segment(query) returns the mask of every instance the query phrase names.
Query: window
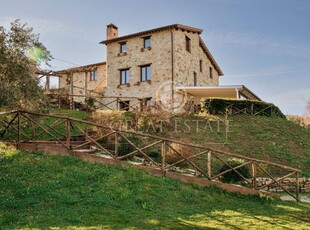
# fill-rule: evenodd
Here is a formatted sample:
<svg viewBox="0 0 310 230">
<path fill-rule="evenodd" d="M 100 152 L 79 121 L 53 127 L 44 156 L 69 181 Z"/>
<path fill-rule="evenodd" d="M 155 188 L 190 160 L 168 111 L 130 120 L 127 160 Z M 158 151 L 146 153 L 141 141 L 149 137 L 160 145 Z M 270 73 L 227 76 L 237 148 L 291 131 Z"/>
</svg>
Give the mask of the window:
<svg viewBox="0 0 310 230">
<path fill-rule="evenodd" d="M 127 49 L 127 47 L 126 42 L 122 42 L 121 44 L 120 42 L 120 53 L 125 53 Z"/>
<path fill-rule="evenodd" d="M 210 78 L 213 79 L 213 70 L 211 66 L 209 69 Z"/>
<path fill-rule="evenodd" d="M 130 105 L 129 106 L 130 102 L 131 101 L 120 101 L 119 104 L 119 109 L 122 110 L 129 111 Z"/>
<path fill-rule="evenodd" d="M 199 63 L 200 67 L 200 72 L 202 72 L 202 70 L 203 66 L 202 68 L 203 63 L 201 59 L 200 59 Z"/>
<path fill-rule="evenodd" d="M 151 65 L 144 65 L 146 66 L 141 66 L 141 81 L 144 81 L 151 80 Z"/>
<path fill-rule="evenodd" d="M 144 48 L 150 48 L 151 46 L 151 37 L 149 36 L 147 37 L 145 37 L 143 38 L 144 42 Z"/>
<path fill-rule="evenodd" d="M 129 69 L 123 69 L 121 70 L 120 71 L 120 83 L 121 85 L 129 83 L 130 71 Z"/>
<path fill-rule="evenodd" d="M 143 98 L 145 99 L 141 99 L 140 102 L 140 110 L 142 111 L 146 111 L 149 106 L 150 108 L 151 104 L 151 99 L 153 98 Z"/>
<path fill-rule="evenodd" d="M 191 52 L 190 42 L 190 38 L 186 36 L 185 37 L 186 50 L 189 52 Z"/>
<path fill-rule="evenodd" d="M 97 81 L 97 70 L 95 69 L 91 71 L 90 77 L 90 81 Z"/>
<path fill-rule="evenodd" d="M 195 71 L 194 74 L 193 78 L 194 82 L 194 86 L 197 86 L 197 76 Z"/>
</svg>

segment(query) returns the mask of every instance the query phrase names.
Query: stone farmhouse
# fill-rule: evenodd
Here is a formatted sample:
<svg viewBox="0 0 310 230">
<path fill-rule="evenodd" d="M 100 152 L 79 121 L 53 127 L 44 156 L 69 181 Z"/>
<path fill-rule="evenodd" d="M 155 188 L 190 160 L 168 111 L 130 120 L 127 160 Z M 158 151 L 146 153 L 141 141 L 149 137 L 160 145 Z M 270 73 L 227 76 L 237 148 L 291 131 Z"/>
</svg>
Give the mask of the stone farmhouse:
<svg viewBox="0 0 310 230">
<path fill-rule="evenodd" d="M 161 106 L 161 108 L 176 111 L 182 111 L 189 104 L 198 104 L 201 98 L 208 97 L 217 97 L 243 99 L 260 100 L 256 95 L 243 85 L 229 86 L 219 86 L 219 77 L 223 76 L 223 72 L 213 57 L 200 35 L 204 31 L 198 28 L 177 24 L 170 25 L 123 36 L 119 36 L 118 27 L 113 24 L 108 24 L 106 31 L 107 35 L 106 40 L 99 42 L 106 46 L 106 62 L 102 62 L 59 71 L 56 72 L 59 77 L 59 88 L 66 88 L 71 96 L 72 102 L 82 102 L 89 96 L 95 97 L 102 109 L 120 109 L 129 110 L 134 107 L 143 110 L 154 105 Z"/>
</svg>

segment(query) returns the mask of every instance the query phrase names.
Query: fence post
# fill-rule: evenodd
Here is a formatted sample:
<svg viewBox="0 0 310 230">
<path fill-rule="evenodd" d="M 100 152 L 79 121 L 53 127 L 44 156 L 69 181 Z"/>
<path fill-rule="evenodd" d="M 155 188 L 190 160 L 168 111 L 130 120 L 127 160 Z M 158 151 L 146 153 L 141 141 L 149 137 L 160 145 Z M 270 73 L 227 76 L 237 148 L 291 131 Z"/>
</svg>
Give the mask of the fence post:
<svg viewBox="0 0 310 230">
<path fill-rule="evenodd" d="M 35 126 L 33 124 L 31 125 L 32 133 L 32 137 L 34 140 L 36 133 Z"/>
<path fill-rule="evenodd" d="M 253 160 L 251 166 L 252 164 L 252 184 L 254 189 L 257 190 L 257 184 L 256 177 L 257 179 L 256 170 L 256 162 L 254 161 Z"/>
<path fill-rule="evenodd" d="M 299 192 L 299 186 L 300 188 L 299 183 L 299 172 L 296 172 L 296 200 L 299 201 L 300 201 Z"/>
<path fill-rule="evenodd" d="M 162 144 L 161 156 L 162 158 L 161 165 L 162 175 L 164 176 L 166 175 L 165 166 L 166 149 L 166 141 L 163 141 Z"/>
<path fill-rule="evenodd" d="M 118 132 L 115 132 L 115 156 L 118 157 L 118 146 L 119 148 L 118 143 L 119 145 L 118 140 Z"/>
<path fill-rule="evenodd" d="M 22 112 L 18 111 L 18 131 L 17 144 L 17 148 L 19 148 L 21 140 L 21 131 L 22 133 L 21 126 L 21 113 Z"/>
<path fill-rule="evenodd" d="M 70 130 L 71 132 L 71 123 L 69 118 L 67 118 L 66 123 L 66 144 L 68 149 L 70 149 L 71 134 Z"/>
<path fill-rule="evenodd" d="M 211 156 L 212 152 L 210 151 L 208 151 L 208 160 L 207 165 L 208 163 L 207 167 L 208 165 L 208 176 L 210 179 L 211 181 L 212 175 L 212 165 L 211 160 L 212 154 Z"/>
</svg>

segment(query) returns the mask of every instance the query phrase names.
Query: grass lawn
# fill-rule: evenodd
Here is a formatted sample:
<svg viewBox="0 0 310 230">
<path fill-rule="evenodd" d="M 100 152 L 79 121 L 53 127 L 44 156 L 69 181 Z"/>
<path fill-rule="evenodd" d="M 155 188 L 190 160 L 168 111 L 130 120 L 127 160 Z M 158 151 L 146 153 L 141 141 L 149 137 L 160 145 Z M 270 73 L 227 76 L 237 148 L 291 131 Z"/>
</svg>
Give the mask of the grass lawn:
<svg viewBox="0 0 310 230">
<path fill-rule="evenodd" d="M 229 131 L 227 135 L 227 140 L 225 143 L 225 130 L 224 123 L 220 122 L 219 127 L 216 121 L 210 121 L 211 130 L 205 117 L 186 116 L 180 116 L 172 119 L 172 128 L 164 128 L 164 133 L 157 133 L 157 135 L 164 135 L 170 138 L 192 143 L 198 144 L 238 154 L 282 164 L 298 168 L 302 170 L 302 176 L 310 177 L 310 129 L 307 129 L 285 119 L 276 117 L 252 116 L 240 115 L 228 117 L 229 123 Z M 175 132 L 176 122 L 178 119 L 178 130 L 185 130 L 185 132 Z M 196 119 L 200 119 L 198 129 Z M 192 131 L 187 133 L 186 130 Z"/>
<path fill-rule="evenodd" d="M 91 114 L 90 112 L 81 111 L 77 110 L 63 109 L 52 109 L 48 112 L 50 112 L 50 114 L 63 115 L 67 115 L 69 117 L 82 120 L 85 119 L 90 118 Z"/>
<path fill-rule="evenodd" d="M 229 193 L 216 188 L 202 188 L 170 179 L 153 176 L 132 167 L 121 167 L 87 163 L 71 156 L 57 156 L 40 153 L 22 152 L 6 149 L 5 151 L 7 156 L 0 155 L 0 229 L 207 229 L 310 229 L 310 204 L 303 203 L 279 201 L 264 197 L 252 197 Z"/>
<path fill-rule="evenodd" d="M 61 139 L 65 137 L 66 127 L 65 123 L 65 119 L 60 119 L 52 117 L 41 116 L 37 116 L 27 115 L 32 119 L 50 132 L 52 135 L 45 132 L 36 124 L 30 121 L 23 116 L 21 120 L 22 134 L 22 140 L 29 140 L 32 136 L 36 140 L 55 140 L 54 136 Z M 52 109 L 48 112 L 53 115 L 64 116 L 81 120 L 91 120 L 91 113 L 81 111 L 65 109 Z M 4 140 L 16 140 L 17 135 L 17 118 L 13 124 L 15 129 L 11 127 L 10 131 L 4 136 Z M 82 133 L 77 129 L 72 127 L 71 132 L 72 136 L 79 135 Z M 85 129 L 86 125 L 84 124 L 79 124 L 80 129 Z M 7 121 L 10 121 L 13 117 L 13 115 L 7 116 Z M 4 126 L 0 126 L 0 134 L 3 128 L 4 131 Z M 53 129 L 50 128 L 52 125 Z"/>
<path fill-rule="evenodd" d="M 189 115 L 176 115 L 168 119 L 169 123 L 168 127 L 164 126 L 162 132 L 155 131 L 151 128 L 146 131 L 142 129 L 144 132 L 166 137 L 176 140 L 202 145 L 238 154 L 282 164 L 298 168 L 302 170 L 301 176 L 310 177 L 310 130 L 302 127 L 292 122 L 282 118 L 275 117 L 253 116 L 240 115 L 236 116 L 229 116 L 229 131 L 226 139 L 224 122 L 217 122 L 208 117 Z M 57 126 L 55 131 L 51 131 L 46 125 L 52 126 L 59 119 L 53 118 L 41 117 L 38 121 L 55 136 L 61 139 L 65 137 L 65 124 L 63 123 Z M 28 121 L 24 118 L 23 132 L 28 135 L 26 139 L 34 133 L 37 135 L 36 139 L 43 140 L 55 140 L 52 136 L 43 132 L 40 128 L 31 126 Z M 53 109 L 49 112 L 53 114 L 66 115 L 78 119 L 84 119 L 91 120 L 91 114 L 87 112 L 61 109 Z M 71 134 L 77 136 L 83 134 L 76 128 L 71 128 Z M 83 124 L 79 124 L 80 129 L 91 129 L 91 127 Z M 124 115 L 126 120 L 136 116 L 126 113 Z M 5 136 L 6 140 L 12 140 L 12 136 Z M 16 137 L 17 131 L 12 129 L 11 131 Z"/>
</svg>

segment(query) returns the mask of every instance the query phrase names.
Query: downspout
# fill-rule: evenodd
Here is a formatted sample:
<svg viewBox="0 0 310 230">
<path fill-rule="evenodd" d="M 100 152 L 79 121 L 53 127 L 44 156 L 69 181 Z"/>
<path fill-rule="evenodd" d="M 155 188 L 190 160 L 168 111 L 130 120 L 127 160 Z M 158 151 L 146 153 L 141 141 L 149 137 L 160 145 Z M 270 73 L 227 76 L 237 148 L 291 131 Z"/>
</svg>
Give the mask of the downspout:
<svg viewBox="0 0 310 230">
<path fill-rule="evenodd" d="M 84 85 L 85 89 L 85 93 L 84 91 L 85 96 L 85 100 L 86 99 L 88 95 L 87 96 L 88 88 L 87 90 L 88 85 L 87 82 L 88 84 L 87 79 L 88 81 L 87 71 L 85 71 L 85 87 Z"/>
<path fill-rule="evenodd" d="M 172 103 L 171 108 L 173 108 L 174 102 L 174 39 L 173 28 L 171 31 L 171 57 L 172 73 L 172 79 L 171 77 L 172 82 L 171 87 L 172 87 L 171 91 L 172 89 L 171 96 L 171 101 Z"/>
<path fill-rule="evenodd" d="M 73 109 L 74 109 L 74 100 L 73 95 L 74 91 L 73 84 L 73 74 L 74 73 L 70 72 L 70 93 L 71 95 L 70 100 L 71 104 L 70 102 L 70 108 Z"/>
</svg>

